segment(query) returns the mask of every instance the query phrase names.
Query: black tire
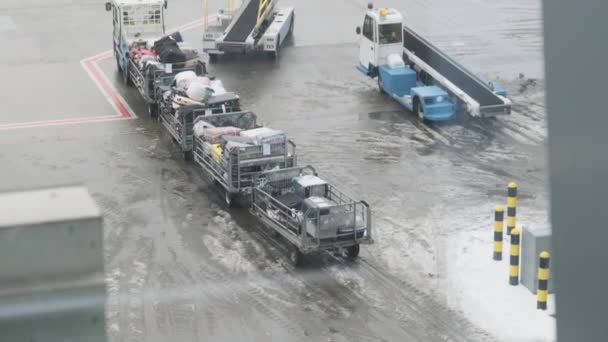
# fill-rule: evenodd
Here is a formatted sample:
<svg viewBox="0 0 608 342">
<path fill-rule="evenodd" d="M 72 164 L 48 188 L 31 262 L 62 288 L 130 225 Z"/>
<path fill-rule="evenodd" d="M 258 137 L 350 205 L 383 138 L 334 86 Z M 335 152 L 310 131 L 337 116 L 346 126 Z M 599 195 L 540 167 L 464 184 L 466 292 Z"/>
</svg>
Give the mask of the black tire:
<svg viewBox="0 0 608 342">
<path fill-rule="evenodd" d="M 227 191 L 225 191 L 225 203 L 228 208 L 233 208 L 235 205 L 234 200 L 234 196 Z"/>
<path fill-rule="evenodd" d="M 304 256 L 296 246 L 292 246 L 292 247 L 289 253 L 289 258 L 291 263 L 294 267 L 298 267 L 302 265 Z"/>
<path fill-rule="evenodd" d="M 159 107 L 157 103 L 151 103 L 149 104 L 148 105 L 148 113 L 151 119 L 152 118 L 157 119 L 159 116 Z"/>
<path fill-rule="evenodd" d="M 295 12 L 292 16 L 290 24 L 289 32 L 288 35 L 291 36 L 293 35 L 294 28 L 295 22 Z"/>
<path fill-rule="evenodd" d="M 184 160 L 189 162 L 192 161 L 193 161 L 193 151 L 184 151 Z"/>
<path fill-rule="evenodd" d="M 378 82 L 378 88 L 380 93 L 382 94 L 386 94 L 386 92 L 384 88 L 384 84 L 382 80 L 380 75 L 377 76 Z"/>
<path fill-rule="evenodd" d="M 205 74 L 206 72 L 204 64 L 199 62 L 195 67 L 195 72 L 197 76 L 201 76 Z"/>
<path fill-rule="evenodd" d="M 132 84 L 132 82 L 129 75 L 129 65 L 127 64 L 122 72 L 123 84 L 127 86 L 131 86 Z"/>
<path fill-rule="evenodd" d="M 119 57 L 117 54 L 115 58 L 116 60 L 116 65 L 118 73 L 122 73 L 122 69 L 119 61 Z"/>
<path fill-rule="evenodd" d="M 416 114 L 421 120 L 425 120 L 423 111 L 422 110 L 422 106 L 418 97 L 414 98 L 414 114 Z"/>
<path fill-rule="evenodd" d="M 360 249 L 360 245 L 358 244 L 356 244 L 352 246 L 346 248 L 344 254 L 345 258 L 352 260 L 356 259 L 359 255 Z"/>
</svg>

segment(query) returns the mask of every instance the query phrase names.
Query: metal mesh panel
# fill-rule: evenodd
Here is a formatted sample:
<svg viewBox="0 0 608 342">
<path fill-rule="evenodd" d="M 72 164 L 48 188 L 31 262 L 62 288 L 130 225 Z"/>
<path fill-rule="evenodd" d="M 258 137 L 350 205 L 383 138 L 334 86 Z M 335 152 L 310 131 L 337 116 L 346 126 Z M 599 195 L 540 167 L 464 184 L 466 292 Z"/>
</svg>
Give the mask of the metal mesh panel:
<svg viewBox="0 0 608 342">
<path fill-rule="evenodd" d="M 220 114 L 208 116 L 199 116 L 194 120 L 195 125 L 200 120 L 204 121 L 214 126 L 219 127 L 229 127 L 227 126 L 237 127 L 243 129 L 243 130 L 256 128 L 257 116 L 252 112 L 241 112 L 237 113 Z M 204 113 L 204 109 L 201 109 L 201 112 Z"/>
</svg>

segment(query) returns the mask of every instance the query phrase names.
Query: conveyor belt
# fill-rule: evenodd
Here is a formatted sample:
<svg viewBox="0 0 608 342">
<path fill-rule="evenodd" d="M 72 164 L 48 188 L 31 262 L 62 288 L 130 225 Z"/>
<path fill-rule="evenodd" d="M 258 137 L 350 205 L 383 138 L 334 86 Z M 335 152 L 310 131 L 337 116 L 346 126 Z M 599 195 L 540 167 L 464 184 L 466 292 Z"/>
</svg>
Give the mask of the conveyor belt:
<svg viewBox="0 0 608 342">
<path fill-rule="evenodd" d="M 505 105 L 505 102 L 498 96 L 490 90 L 488 86 L 469 71 L 443 53 L 423 38 L 418 35 L 408 28 L 404 26 L 404 35 L 403 40 L 405 48 L 415 53 L 415 55 L 479 103 L 481 107 L 490 106 Z"/>
<path fill-rule="evenodd" d="M 256 25 L 258 12 L 260 4 L 260 0 L 249 0 L 245 8 L 238 17 L 234 18 L 234 21 L 231 25 L 228 32 L 223 40 L 226 42 L 245 42 L 247 38 L 252 32 Z"/>
</svg>

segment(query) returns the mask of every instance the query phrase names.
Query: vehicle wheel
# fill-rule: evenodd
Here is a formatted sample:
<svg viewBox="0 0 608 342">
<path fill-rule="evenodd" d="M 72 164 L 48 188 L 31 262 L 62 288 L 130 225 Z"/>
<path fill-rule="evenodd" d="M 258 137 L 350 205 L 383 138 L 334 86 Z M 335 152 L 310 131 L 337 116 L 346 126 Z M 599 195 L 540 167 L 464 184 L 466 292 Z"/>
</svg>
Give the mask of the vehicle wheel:
<svg viewBox="0 0 608 342">
<path fill-rule="evenodd" d="M 380 76 L 379 74 L 378 76 L 378 88 L 380 93 L 382 94 L 386 94 L 384 87 L 384 85 L 383 81 Z"/>
<path fill-rule="evenodd" d="M 425 119 L 424 114 L 422 110 L 422 107 L 419 100 L 417 102 L 415 98 L 414 112 L 419 118 L 423 120 Z"/>
<path fill-rule="evenodd" d="M 297 267 L 302 265 L 303 257 L 303 255 L 296 246 L 292 246 L 289 256 L 290 261 L 293 266 Z"/>
<path fill-rule="evenodd" d="M 115 58 L 116 59 L 116 63 L 117 71 L 120 73 L 122 73 L 122 69 L 119 62 L 119 58 L 117 54 Z"/>
<path fill-rule="evenodd" d="M 127 63 L 122 73 L 122 76 L 124 85 L 129 86 L 133 85 L 132 84 L 129 74 L 129 67 Z"/>
<path fill-rule="evenodd" d="M 153 118 L 158 118 L 159 114 L 159 108 L 158 104 L 154 103 L 150 103 L 149 105 L 148 103 L 148 112 L 150 117 Z"/>
<path fill-rule="evenodd" d="M 357 244 L 346 248 L 344 254 L 344 256 L 348 259 L 352 260 L 357 258 L 359 254 L 360 250 L 360 246 L 361 245 Z"/>
<path fill-rule="evenodd" d="M 293 35 L 295 20 L 295 13 L 294 13 L 291 19 L 289 31 L 288 35 Z"/>
<path fill-rule="evenodd" d="M 193 159 L 193 151 L 185 151 L 184 153 L 184 157 L 185 161 L 192 161 Z"/>
</svg>

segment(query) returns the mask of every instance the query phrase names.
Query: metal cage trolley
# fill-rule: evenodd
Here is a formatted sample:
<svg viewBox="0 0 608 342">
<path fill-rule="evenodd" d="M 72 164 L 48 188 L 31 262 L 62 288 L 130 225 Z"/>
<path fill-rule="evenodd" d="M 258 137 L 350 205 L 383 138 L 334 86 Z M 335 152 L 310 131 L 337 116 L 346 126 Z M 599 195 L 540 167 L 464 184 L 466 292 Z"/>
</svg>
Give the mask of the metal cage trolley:
<svg viewBox="0 0 608 342">
<path fill-rule="evenodd" d="M 296 166 L 297 162 L 295 143 L 286 137 L 282 140 L 276 141 L 271 143 L 248 145 L 235 142 L 240 137 L 222 137 L 220 144 L 206 141 L 204 137 L 194 134 L 194 161 L 218 184 L 224 189 L 226 205 L 231 206 L 236 198 L 250 193 L 254 182 L 254 177 L 260 173 L 273 169 L 279 169 Z M 203 116 L 198 117 L 195 121 L 195 125 L 201 121 L 212 127 L 233 127 L 243 130 L 255 129 L 262 127 L 257 124 L 257 116 L 251 112 L 232 113 Z"/>
<path fill-rule="evenodd" d="M 352 260 L 359 255 L 360 244 L 373 244 L 370 206 L 364 201 L 355 201 L 318 176 L 313 167 L 306 166 L 263 172 L 255 178 L 256 186 L 252 189 L 251 213 L 260 219 L 263 224 L 289 241 L 294 247 L 290 255 L 291 260 L 296 266 L 300 264 L 304 255 L 326 251 L 334 251 Z"/>
<path fill-rule="evenodd" d="M 193 160 L 193 151 L 194 143 L 193 128 L 195 120 L 200 116 L 205 116 L 226 113 L 237 112 L 241 110 L 239 96 L 231 92 L 212 98 L 203 104 L 184 106 L 174 111 L 171 108 L 171 98 L 165 99 L 160 114 L 159 119 L 174 140 L 180 147 L 184 154 L 184 158 L 187 162 Z"/>
</svg>

